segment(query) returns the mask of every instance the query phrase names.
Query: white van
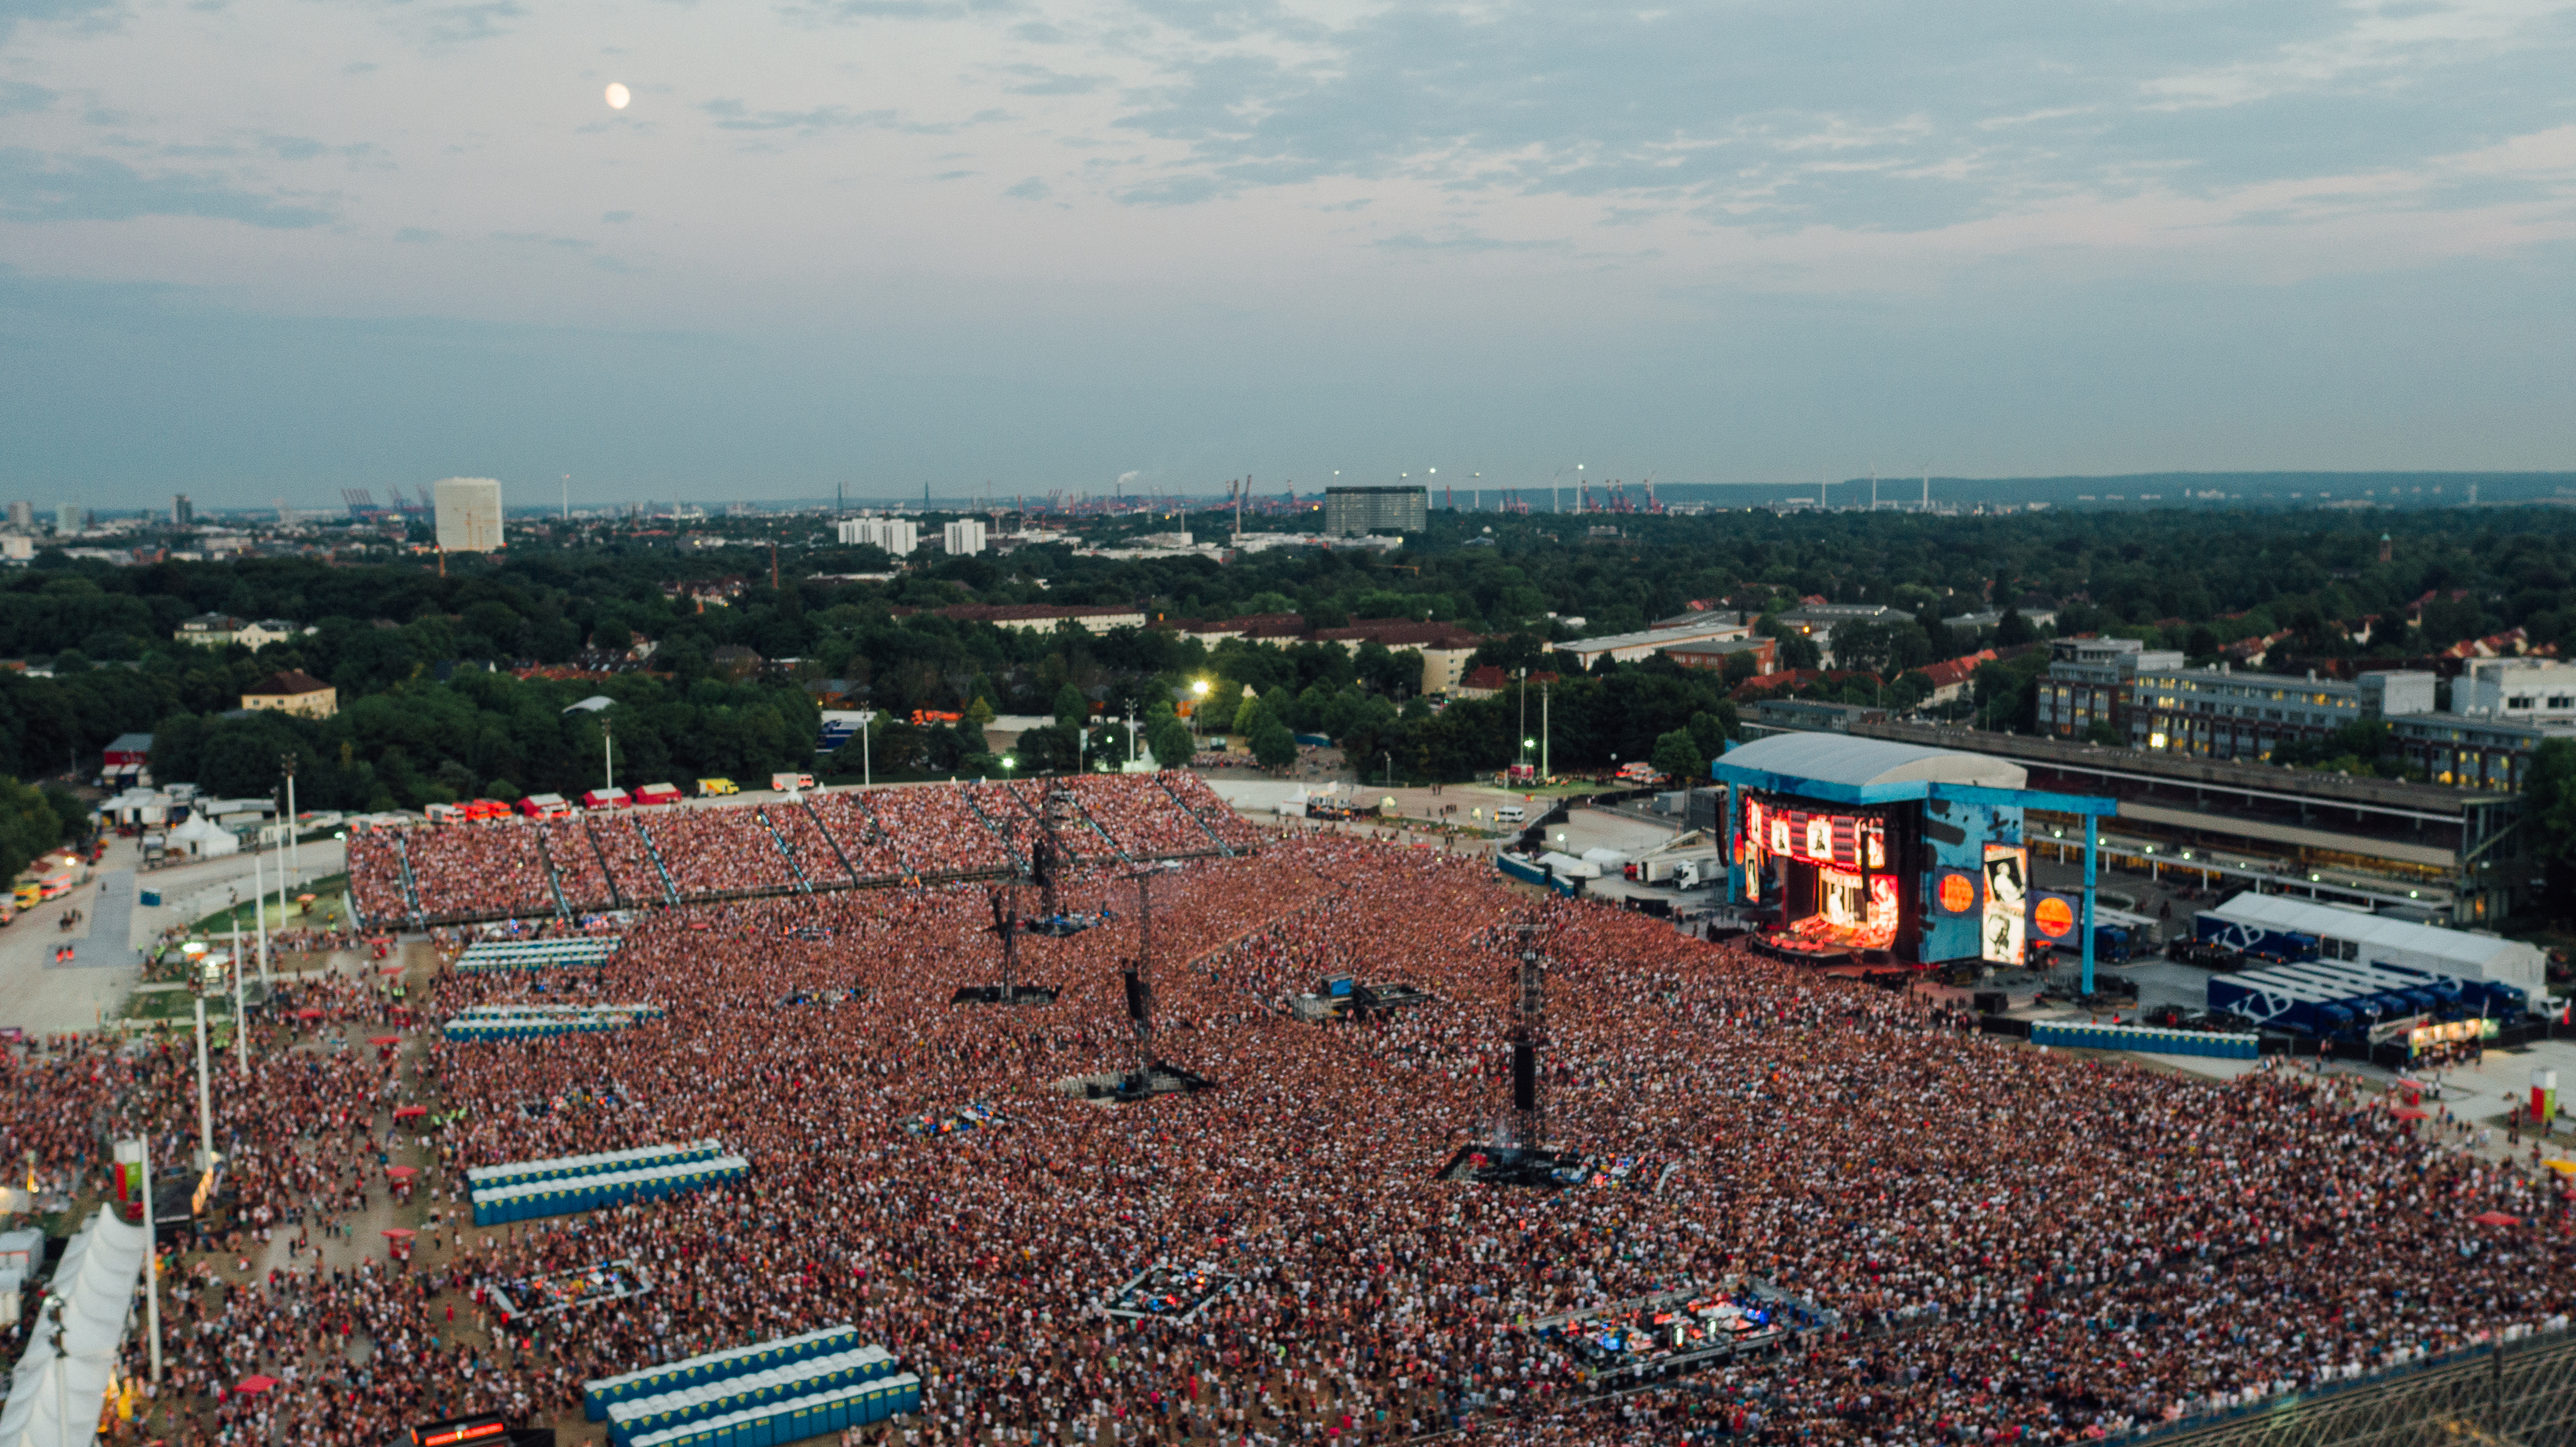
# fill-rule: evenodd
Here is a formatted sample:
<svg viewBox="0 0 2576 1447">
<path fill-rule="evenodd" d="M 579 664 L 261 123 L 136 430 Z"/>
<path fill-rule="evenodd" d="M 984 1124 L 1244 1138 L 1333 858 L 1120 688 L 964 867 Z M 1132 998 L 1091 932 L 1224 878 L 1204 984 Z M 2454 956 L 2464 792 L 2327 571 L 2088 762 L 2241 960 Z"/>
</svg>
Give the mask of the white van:
<svg viewBox="0 0 2576 1447">
<path fill-rule="evenodd" d="M 1525 822 L 1526 812 L 1522 805 L 1515 803 L 1497 806 L 1494 814 L 1495 822 L 1502 824 L 1519 824 Z"/>
</svg>

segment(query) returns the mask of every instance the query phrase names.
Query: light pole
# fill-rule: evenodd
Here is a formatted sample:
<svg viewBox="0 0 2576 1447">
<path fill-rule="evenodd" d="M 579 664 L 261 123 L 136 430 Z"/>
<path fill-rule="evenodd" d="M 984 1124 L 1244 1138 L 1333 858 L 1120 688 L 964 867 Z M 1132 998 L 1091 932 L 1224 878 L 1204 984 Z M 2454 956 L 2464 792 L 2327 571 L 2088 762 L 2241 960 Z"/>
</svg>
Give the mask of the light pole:
<svg viewBox="0 0 2576 1447">
<path fill-rule="evenodd" d="M 1552 767 L 1550 759 L 1551 742 L 1549 723 L 1549 707 L 1552 691 L 1548 684 L 1542 683 L 1542 725 L 1539 737 L 1540 743 L 1540 777 L 1544 779 L 1552 777 Z"/>
<path fill-rule="evenodd" d="M 292 750 L 281 753 L 280 764 L 285 778 L 288 832 L 285 837 L 288 851 L 288 865 L 300 881 L 300 842 L 296 835 L 295 824 L 298 817 L 295 780 L 299 760 Z"/>
<path fill-rule="evenodd" d="M 869 731 L 875 715 L 874 709 L 862 709 L 860 713 L 860 729 L 863 753 L 863 788 L 872 788 L 872 763 Z"/>
<path fill-rule="evenodd" d="M 1201 717 L 1210 688 L 1208 681 L 1204 678 L 1193 681 L 1192 688 L 1194 699 L 1191 728 L 1193 752 L 1197 750 L 1199 739 L 1199 728 Z"/>
<path fill-rule="evenodd" d="M 245 1008 L 243 1000 L 240 921 L 236 912 L 233 918 L 232 949 L 229 961 L 232 976 L 235 1034 L 234 1046 L 239 1076 L 246 1081 L 249 1071 Z"/>
<path fill-rule="evenodd" d="M 188 964 L 196 977 L 192 982 L 196 997 L 194 1004 L 198 1076 L 198 1108 L 201 1146 L 198 1167 L 201 1173 L 213 1169 L 214 1161 L 211 1140 L 210 1088 L 208 1077 L 208 1060 L 207 1029 L 202 966 L 192 958 Z"/>
<path fill-rule="evenodd" d="M 260 853 L 255 849 L 253 854 L 254 870 L 254 922 L 258 953 L 257 957 L 264 990 L 270 986 L 270 972 L 265 925 L 265 896 Z"/>
<path fill-rule="evenodd" d="M 1523 736 L 1521 753 L 1518 761 L 1521 766 L 1526 767 L 1528 762 L 1528 751 L 1533 741 L 1527 737 L 1526 718 L 1527 667 L 1523 666 L 1518 670 L 1520 683 L 1519 694 L 1519 719 L 1520 731 Z"/>
<path fill-rule="evenodd" d="M 156 1207 L 147 1137 L 136 1137 L 118 1143 L 116 1154 L 121 1162 L 130 1162 L 136 1170 L 142 1195 L 143 1221 L 146 1233 L 147 1317 L 151 1377 L 156 1389 L 164 1379 L 160 1318 L 158 1303 L 158 1280 Z"/>
<path fill-rule="evenodd" d="M 603 712 L 600 718 L 603 735 L 603 753 L 605 776 L 603 792 L 614 791 L 613 770 L 613 721 Z"/>
</svg>

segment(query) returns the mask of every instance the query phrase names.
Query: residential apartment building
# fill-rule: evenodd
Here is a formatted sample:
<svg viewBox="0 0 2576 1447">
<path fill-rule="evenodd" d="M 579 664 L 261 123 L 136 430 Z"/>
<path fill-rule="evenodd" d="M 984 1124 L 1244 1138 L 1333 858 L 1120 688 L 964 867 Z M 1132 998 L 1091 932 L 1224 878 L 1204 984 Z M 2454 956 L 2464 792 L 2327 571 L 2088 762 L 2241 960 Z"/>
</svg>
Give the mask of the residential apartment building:
<svg viewBox="0 0 2576 1447">
<path fill-rule="evenodd" d="M 918 548 L 920 530 L 917 522 L 897 517 L 860 517 L 839 521 L 836 528 L 837 538 L 841 544 L 851 546 L 875 546 L 895 557 L 907 556 Z"/>
<path fill-rule="evenodd" d="M 2181 652 L 2145 650 L 2137 640 L 2110 638 L 2077 638 L 2051 641 L 2049 668 L 2037 687 L 2036 719 L 2039 732 L 2059 737 L 2079 737 L 2101 722 L 2140 747 L 2146 746 L 2130 726 L 2129 687 L 2141 673 L 2180 669 L 2185 660 Z"/>
<path fill-rule="evenodd" d="M 988 531 L 986 523 L 981 519 L 966 518 L 944 524 L 942 532 L 943 549 L 949 556 L 966 556 L 984 552 L 988 543 Z"/>
</svg>

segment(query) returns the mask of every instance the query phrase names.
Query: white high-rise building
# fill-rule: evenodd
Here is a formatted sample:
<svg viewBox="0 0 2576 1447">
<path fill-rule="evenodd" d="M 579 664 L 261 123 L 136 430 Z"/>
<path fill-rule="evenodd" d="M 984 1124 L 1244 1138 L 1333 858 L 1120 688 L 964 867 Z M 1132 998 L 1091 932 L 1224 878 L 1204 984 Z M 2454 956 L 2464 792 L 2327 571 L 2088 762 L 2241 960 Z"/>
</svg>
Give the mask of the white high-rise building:
<svg viewBox="0 0 2576 1447">
<path fill-rule="evenodd" d="M 952 556 L 972 555 L 985 550 L 987 543 L 987 529 L 984 521 L 970 518 L 946 523 L 943 528 L 943 543 L 945 551 Z"/>
<path fill-rule="evenodd" d="M 906 556 L 919 547 L 919 524 L 906 519 L 889 517 L 859 517 L 838 522 L 838 541 L 846 546 L 873 545 L 896 557 Z"/>
<path fill-rule="evenodd" d="M 8 526 L 20 532 L 33 532 L 33 502 L 26 500 L 13 500 L 8 505 Z"/>
<path fill-rule="evenodd" d="M 501 483 L 488 478 L 448 478 L 435 483 L 436 544 L 445 552 L 480 553 L 497 552 L 503 548 Z"/>
</svg>

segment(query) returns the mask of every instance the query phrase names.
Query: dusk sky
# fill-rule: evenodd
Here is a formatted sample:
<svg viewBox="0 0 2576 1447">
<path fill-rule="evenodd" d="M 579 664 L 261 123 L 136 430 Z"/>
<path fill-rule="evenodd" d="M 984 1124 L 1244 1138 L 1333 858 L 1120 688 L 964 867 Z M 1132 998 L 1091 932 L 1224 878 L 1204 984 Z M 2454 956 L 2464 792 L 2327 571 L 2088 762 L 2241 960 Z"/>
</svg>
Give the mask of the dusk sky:
<svg viewBox="0 0 2576 1447">
<path fill-rule="evenodd" d="M 2085 3 L 1683 5 L 1267 3 L 703 3 L 0 0 L 0 494 L 90 505 L 336 503 L 339 488 L 491 474 L 534 503 L 571 472 L 574 501 L 914 495 L 1154 487 L 1206 493 L 1249 471 L 1261 490 L 1419 477 L 1543 487 L 1555 471 L 1700 483 L 1912 471 L 1997 476 L 2188 469 L 2567 468 L 2576 449 L 2576 3 Z"/>
</svg>

